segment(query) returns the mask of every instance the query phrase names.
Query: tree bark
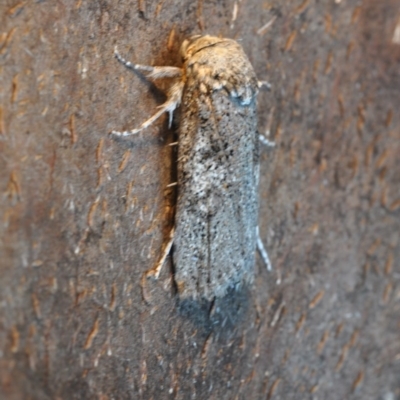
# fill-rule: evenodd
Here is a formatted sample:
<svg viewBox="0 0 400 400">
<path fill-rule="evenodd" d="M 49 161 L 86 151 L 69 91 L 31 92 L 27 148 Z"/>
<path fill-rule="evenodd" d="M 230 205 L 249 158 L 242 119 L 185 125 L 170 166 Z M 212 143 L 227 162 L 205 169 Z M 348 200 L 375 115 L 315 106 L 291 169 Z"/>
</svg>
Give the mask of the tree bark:
<svg viewBox="0 0 400 400">
<path fill-rule="evenodd" d="M 396 1 L 277 1 L 109 1 L 88 2 L 77 0 L 22 2 L 14 0 L 0 4 L 0 194 L 0 399 L 396 399 L 400 399 L 400 174 L 399 170 L 400 138 L 400 10 Z M 175 178 L 175 151 L 167 144 L 176 139 L 178 119 L 169 130 L 166 117 L 131 139 L 110 137 L 109 131 L 138 127 L 163 101 L 168 82 L 156 86 L 119 64 L 113 57 L 114 46 L 130 61 L 153 65 L 180 65 L 179 46 L 186 37 L 199 32 L 239 39 L 261 80 L 269 80 L 273 89 L 259 95 L 259 130 L 276 142 L 275 150 L 261 149 L 260 230 L 273 264 L 273 272 L 266 271 L 257 255 L 255 283 L 212 303 L 180 302 L 174 290 L 171 262 L 168 258 L 158 281 L 141 282 L 142 274 L 155 265 L 173 222 L 175 188 L 166 188 Z"/>
</svg>

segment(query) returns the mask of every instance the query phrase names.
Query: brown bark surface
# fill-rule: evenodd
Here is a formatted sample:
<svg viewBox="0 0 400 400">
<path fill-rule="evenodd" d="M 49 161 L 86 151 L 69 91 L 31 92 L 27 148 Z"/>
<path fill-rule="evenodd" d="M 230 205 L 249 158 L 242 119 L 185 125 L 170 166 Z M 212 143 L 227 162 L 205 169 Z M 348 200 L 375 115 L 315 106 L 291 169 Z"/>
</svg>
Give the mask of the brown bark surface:
<svg viewBox="0 0 400 400">
<path fill-rule="evenodd" d="M 2 0 L 0 10 L 0 399 L 400 399 L 400 10 L 397 0 L 264 1 L 246 0 L 36 1 Z M 277 147 L 261 151 L 260 230 L 275 269 L 267 273 L 257 255 L 255 284 L 212 304 L 180 303 L 174 291 L 169 258 L 158 281 L 148 281 L 142 293 L 141 274 L 155 265 L 172 222 L 175 193 L 165 186 L 174 179 L 174 150 L 167 145 L 177 133 L 177 122 L 170 130 L 164 118 L 136 137 L 120 140 L 107 135 L 112 129 L 135 128 L 161 105 L 168 82 L 157 87 L 126 69 L 113 58 L 114 45 L 129 60 L 152 65 L 180 65 L 178 50 L 182 39 L 200 32 L 240 39 L 260 79 L 271 81 L 273 90 L 259 95 L 259 126 L 262 133 L 269 129 Z"/>
</svg>

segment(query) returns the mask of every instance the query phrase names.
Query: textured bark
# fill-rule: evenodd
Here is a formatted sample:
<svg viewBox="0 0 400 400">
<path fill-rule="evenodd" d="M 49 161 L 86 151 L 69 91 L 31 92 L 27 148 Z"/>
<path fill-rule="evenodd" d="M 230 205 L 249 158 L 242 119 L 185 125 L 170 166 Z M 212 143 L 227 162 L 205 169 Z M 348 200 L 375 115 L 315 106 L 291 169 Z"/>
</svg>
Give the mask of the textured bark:
<svg viewBox="0 0 400 400">
<path fill-rule="evenodd" d="M 0 399 L 348 399 L 400 399 L 400 91 L 400 19 L 397 0 L 295 1 L 166 1 L 4 1 L 0 5 L 0 215 Z M 174 151 L 164 143 L 176 133 L 176 125 L 169 130 L 166 118 L 132 139 L 115 139 L 107 134 L 113 129 L 135 128 L 164 100 L 163 91 L 122 67 L 112 56 L 115 44 L 129 60 L 159 65 L 180 65 L 178 50 L 182 39 L 200 32 L 240 39 L 259 77 L 271 81 L 273 90 L 259 95 L 259 131 L 269 130 L 278 147 L 262 150 L 260 228 L 275 269 L 269 274 L 258 258 L 255 284 L 211 304 L 179 303 L 172 284 L 170 259 L 166 264 L 158 281 L 149 281 L 141 292 L 141 275 L 156 263 L 171 224 L 176 194 L 165 186 L 174 179 Z M 258 33 L 267 22 L 274 22 Z"/>
</svg>

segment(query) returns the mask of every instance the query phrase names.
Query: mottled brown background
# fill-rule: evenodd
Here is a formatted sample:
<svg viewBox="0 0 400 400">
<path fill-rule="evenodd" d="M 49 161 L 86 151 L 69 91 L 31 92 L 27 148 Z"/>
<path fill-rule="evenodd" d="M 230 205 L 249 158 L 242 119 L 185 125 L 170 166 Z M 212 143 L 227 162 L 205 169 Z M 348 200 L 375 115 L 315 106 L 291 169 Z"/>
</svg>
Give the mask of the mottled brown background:
<svg viewBox="0 0 400 400">
<path fill-rule="evenodd" d="M 400 34 L 400 6 L 398 1 L 313 0 L 279 1 L 238 0 L 42 1 L 1 0 L 0 7 L 0 291 L 0 399 L 365 399 L 400 400 Z M 164 118 L 136 137 L 122 140 L 108 137 L 109 130 L 136 127 L 165 99 L 163 91 L 121 66 L 112 56 L 115 44 L 126 58 L 144 63 L 179 66 L 178 46 L 187 35 L 203 32 L 239 39 L 259 76 L 272 82 L 272 91 L 259 94 L 260 132 L 269 130 L 278 147 L 262 150 L 260 229 L 274 265 L 273 273 L 267 273 L 257 255 L 257 277 L 254 285 L 217 302 L 211 308 L 206 304 L 180 304 L 174 294 L 169 260 L 158 282 L 148 282 L 143 295 L 140 284 L 142 273 L 154 266 L 172 221 L 174 190 L 165 188 L 174 178 L 174 151 L 166 145 L 176 135 L 176 124 L 170 131 Z"/>
</svg>

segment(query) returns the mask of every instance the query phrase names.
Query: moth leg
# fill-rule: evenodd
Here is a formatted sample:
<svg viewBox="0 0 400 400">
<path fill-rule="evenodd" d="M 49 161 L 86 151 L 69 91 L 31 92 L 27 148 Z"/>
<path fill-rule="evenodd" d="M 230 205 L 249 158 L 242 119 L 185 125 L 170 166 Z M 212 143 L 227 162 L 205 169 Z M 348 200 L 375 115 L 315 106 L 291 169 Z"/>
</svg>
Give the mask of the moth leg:
<svg viewBox="0 0 400 400">
<path fill-rule="evenodd" d="M 265 145 L 269 147 L 275 147 L 276 143 L 273 141 L 271 141 L 264 136 L 265 135 L 260 134 L 259 137 L 260 142 Z"/>
<path fill-rule="evenodd" d="M 144 129 L 148 127 L 156 120 L 165 112 L 169 112 L 169 128 L 172 123 L 173 111 L 180 105 L 184 86 L 184 81 L 179 81 L 172 86 L 169 91 L 167 101 L 159 107 L 159 111 L 143 123 L 137 128 L 130 131 L 125 131 L 121 132 L 117 131 L 112 131 L 111 133 L 117 136 L 127 136 L 134 135 L 138 133 Z"/>
<path fill-rule="evenodd" d="M 158 279 L 160 273 L 166 258 L 169 254 L 173 243 L 175 230 L 176 229 L 172 228 L 169 235 L 168 241 L 164 247 L 160 260 L 158 262 L 155 267 L 147 271 L 144 275 L 146 278 L 153 277 L 157 279 Z"/>
<path fill-rule="evenodd" d="M 272 266 L 267 252 L 264 246 L 259 233 L 259 228 L 257 225 L 256 232 L 257 248 L 261 257 L 263 260 L 266 266 L 268 271 L 270 271 L 272 270 Z"/>
<path fill-rule="evenodd" d="M 258 83 L 257 84 L 259 89 L 261 89 L 265 87 L 267 90 L 271 90 L 272 85 L 269 82 L 265 81 L 258 81 Z"/>
<path fill-rule="evenodd" d="M 173 111 L 180 105 L 184 86 L 184 83 L 181 79 L 169 89 L 167 101 L 159 107 L 159 111 L 147 120 L 138 128 L 128 131 L 118 132 L 120 131 L 113 131 L 110 133 L 119 136 L 128 136 L 137 134 L 142 130 L 148 127 L 155 121 L 165 112 L 169 112 L 169 128 L 172 123 Z M 147 77 L 152 79 L 169 78 L 182 78 L 183 72 L 181 68 L 168 66 L 156 67 L 132 63 L 123 58 L 118 52 L 115 47 L 114 54 L 118 61 L 128 68 L 135 71 L 142 71 L 147 73 Z"/>
<path fill-rule="evenodd" d="M 182 76 L 182 69 L 177 67 L 165 66 L 160 67 L 154 66 L 150 66 L 132 63 L 121 56 L 116 48 L 114 50 L 114 54 L 117 60 L 129 69 L 136 71 L 142 71 L 148 73 L 146 77 L 154 79 L 167 78 L 178 78 Z"/>
</svg>

